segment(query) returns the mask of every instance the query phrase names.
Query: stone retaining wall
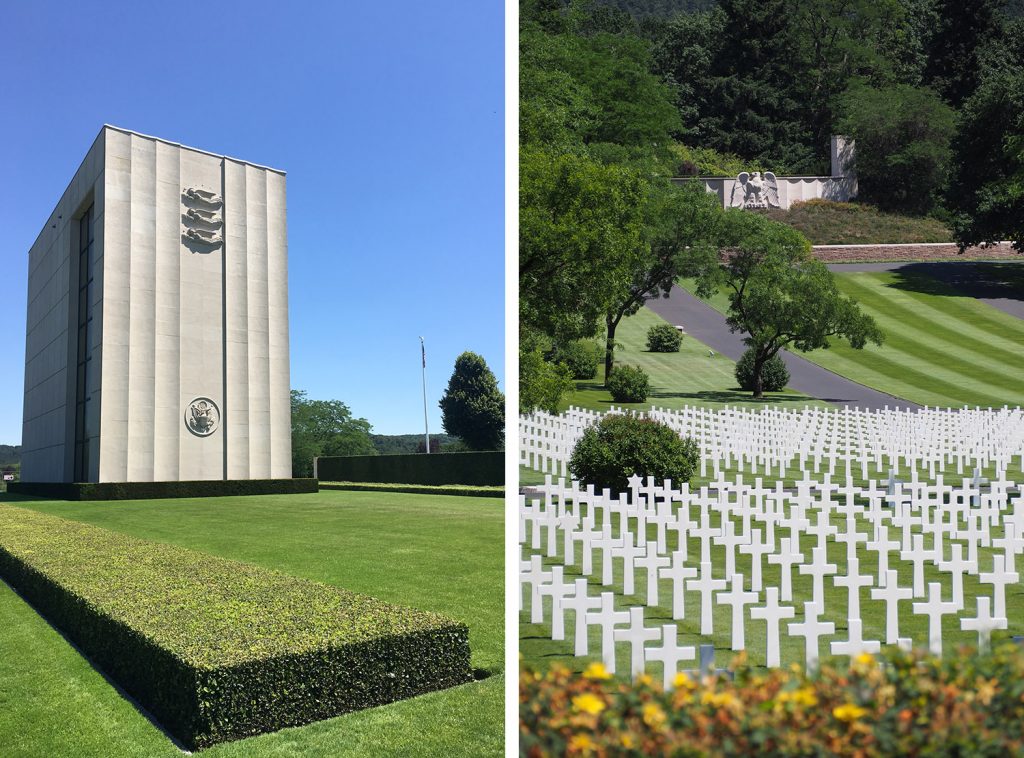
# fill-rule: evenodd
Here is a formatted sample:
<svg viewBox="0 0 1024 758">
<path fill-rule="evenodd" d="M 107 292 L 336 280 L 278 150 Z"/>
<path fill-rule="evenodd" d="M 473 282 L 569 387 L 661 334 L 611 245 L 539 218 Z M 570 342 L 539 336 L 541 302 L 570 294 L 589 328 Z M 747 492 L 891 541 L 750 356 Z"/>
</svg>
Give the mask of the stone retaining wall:
<svg viewBox="0 0 1024 758">
<path fill-rule="evenodd" d="M 1010 244 L 1003 243 L 985 248 L 979 247 L 968 248 L 961 255 L 955 243 L 930 243 L 924 244 L 848 245 L 817 245 L 812 248 L 815 257 L 828 263 L 861 262 L 970 260 L 992 260 L 1007 259 L 1024 261 L 1024 256 L 1014 250 Z"/>
</svg>

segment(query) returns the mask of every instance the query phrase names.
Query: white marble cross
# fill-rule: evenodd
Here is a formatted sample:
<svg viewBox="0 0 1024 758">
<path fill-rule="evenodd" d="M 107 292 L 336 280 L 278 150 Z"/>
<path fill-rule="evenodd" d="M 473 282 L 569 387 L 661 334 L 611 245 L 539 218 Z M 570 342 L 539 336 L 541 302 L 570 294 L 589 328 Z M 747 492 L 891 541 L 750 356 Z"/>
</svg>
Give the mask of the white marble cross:
<svg viewBox="0 0 1024 758">
<path fill-rule="evenodd" d="M 624 544 L 616 547 L 612 549 L 612 556 L 622 558 L 623 562 L 623 571 L 622 575 L 623 591 L 624 595 L 633 595 L 635 591 L 635 563 L 636 559 L 646 554 L 646 546 L 641 546 L 633 544 L 632 540 L 627 538 Z"/>
<path fill-rule="evenodd" d="M 521 581 L 531 583 L 531 624 L 539 624 L 543 622 L 543 608 L 541 592 L 541 587 L 543 583 L 550 580 L 552 576 L 552 572 L 543 568 L 541 555 L 532 555 L 530 559 L 530 570 L 520 573 Z"/>
<path fill-rule="evenodd" d="M 861 618 L 860 607 L 860 588 L 865 587 L 870 587 L 873 583 L 871 575 L 859 575 L 859 560 L 854 556 L 847 564 L 847 574 L 838 576 L 833 579 L 834 585 L 846 587 L 848 591 L 848 618 Z"/>
<path fill-rule="evenodd" d="M 837 565 L 828 563 L 825 549 L 816 547 L 812 549 L 812 562 L 800 565 L 798 569 L 799 573 L 812 576 L 812 600 L 824 607 L 824 577 L 835 575 L 838 569 Z"/>
<path fill-rule="evenodd" d="M 600 598 L 588 595 L 588 581 L 584 578 L 579 578 L 574 581 L 575 592 L 562 601 L 563 610 L 572 610 L 574 614 L 574 655 L 578 657 L 588 655 L 588 626 L 585 617 L 588 612 L 599 610 L 601 606 Z"/>
<path fill-rule="evenodd" d="M 763 589 L 762 576 L 762 556 L 773 552 L 773 548 L 761 541 L 761 530 L 757 529 L 752 529 L 750 533 L 750 542 L 739 546 L 740 552 L 751 556 L 751 589 L 759 593 Z"/>
<path fill-rule="evenodd" d="M 686 558 L 685 551 L 673 551 L 671 566 L 660 569 L 659 574 L 661 578 L 672 580 L 672 615 L 675 620 L 685 619 L 685 588 L 687 580 L 696 578 L 698 574 L 697 569 L 685 565 Z"/>
<path fill-rule="evenodd" d="M 634 680 L 643 673 L 645 665 L 645 651 L 644 647 L 646 642 L 660 639 L 663 633 L 657 628 L 649 628 L 644 625 L 644 607 L 631 607 L 629 611 L 629 627 L 614 630 L 614 640 L 626 642 L 630 645 L 631 653 L 631 678 Z"/>
<path fill-rule="evenodd" d="M 865 652 L 870 653 L 879 653 L 881 646 L 880 642 L 873 640 L 864 640 L 862 636 L 862 621 L 858 619 L 849 619 L 849 636 L 847 640 L 830 642 L 830 650 L 833 655 L 845 655 L 852 658 Z"/>
<path fill-rule="evenodd" d="M 551 579 L 549 583 L 541 585 L 540 590 L 541 596 L 547 595 L 552 598 L 552 614 L 551 619 L 552 639 L 557 641 L 564 640 L 564 599 L 575 593 L 575 585 L 564 581 L 563 574 L 563 566 L 557 565 L 551 568 Z"/>
<path fill-rule="evenodd" d="M 585 614 L 586 625 L 598 625 L 601 629 L 602 651 L 602 661 L 608 672 L 612 674 L 616 673 L 614 632 L 616 626 L 630 622 L 630 615 L 628 611 L 616 611 L 614 605 L 615 594 L 611 592 L 602 592 L 600 598 L 600 605 L 597 610 L 589 611 Z"/>
<path fill-rule="evenodd" d="M 949 572 L 952 578 L 952 601 L 957 604 L 958 610 L 964 610 L 965 604 L 963 588 L 963 575 L 972 568 L 972 564 L 962 559 L 962 545 L 954 542 L 951 546 L 951 559 L 947 561 L 942 561 L 937 565 L 942 571 Z"/>
<path fill-rule="evenodd" d="M 713 617 L 713 593 L 726 588 L 727 584 L 725 579 L 714 579 L 712 573 L 712 564 L 709 560 L 700 564 L 700 578 L 687 580 L 688 589 L 694 589 L 701 594 L 701 635 L 710 635 L 714 634 Z"/>
<path fill-rule="evenodd" d="M 764 606 L 755 606 L 750 609 L 751 618 L 765 620 L 767 627 L 767 633 L 766 642 L 767 646 L 766 665 L 770 667 L 778 667 L 780 663 L 779 625 L 781 620 L 794 617 L 795 611 L 792 606 L 783 606 L 779 604 L 779 587 L 767 587 L 766 592 L 767 597 Z"/>
<path fill-rule="evenodd" d="M 718 603 L 732 606 L 732 638 L 731 649 L 736 651 L 745 649 L 745 619 L 744 606 L 759 601 L 759 595 L 756 591 L 743 591 L 744 579 L 742 574 L 732 574 L 731 579 L 731 585 L 729 590 L 718 593 L 717 597 Z"/>
<path fill-rule="evenodd" d="M 835 633 L 835 624 L 831 622 L 823 622 L 818 619 L 824 608 L 818 603 L 812 601 L 805 603 L 805 621 L 787 624 L 790 636 L 800 636 L 805 638 L 805 658 L 807 671 L 814 671 L 817 667 L 819 656 L 819 638 L 823 636 L 829 636 Z"/>
<path fill-rule="evenodd" d="M 646 605 L 655 606 L 659 605 L 658 576 L 660 568 L 671 566 L 671 559 L 667 556 L 659 555 L 657 541 L 648 541 L 646 555 L 636 559 L 636 566 L 645 569 L 647 574 L 646 591 Z"/>
<path fill-rule="evenodd" d="M 904 561 L 912 562 L 913 568 L 913 580 L 912 587 L 915 598 L 925 597 L 924 564 L 929 560 L 923 545 L 924 537 L 922 534 L 912 534 L 912 549 L 901 551 L 900 556 Z"/>
<path fill-rule="evenodd" d="M 869 590 L 873 600 L 884 600 L 886 604 L 886 644 L 896 644 L 899 638 L 899 623 L 898 600 L 911 600 L 915 595 L 910 587 L 899 587 L 898 580 L 898 572 L 891 568 L 887 573 L 885 586 Z"/>
<path fill-rule="evenodd" d="M 878 579 L 878 586 L 884 586 L 889 568 L 889 552 L 898 549 L 900 545 L 899 540 L 888 540 L 888 527 L 883 524 L 879 524 L 876 528 L 875 535 L 875 539 L 867 542 L 865 547 L 877 553 Z"/>
<path fill-rule="evenodd" d="M 928 600 L 924 602 L 916 602 L 912 604 L 913 613 L 929 616 L 929 650 L 933 655 L 942 656 L 942 636 L 941 619 L 942 615 L 954 614 L 958 611 L 955 603 L 951 601 L 941 601 L 942 593 L 941 582 L 931 582 L 928 586 Z"/>
<path fill-rule="evenodd" d="M 961 618 L 960 623 L 962 629 L 976 631 L 978 635 L 978 644 L 980 652 L 986 652 L 990 649 L 991 631 L 998 629 L 1007 629 L 1008 623 L 1006 618 L 995 617 L 990 614 L 990 598 L 986 596 L 977 596 L 977 616 L 973 618 Z"/>
<path fill-rule="evenodd" d="M 674 682 L 680 662 L 694 660 L 696 656 L 695 646 L 689 645 L 679 645 L 677 641 L 678 630 L 674 624 L 664 624 L 662 628 L 662 645 L 655 647 L 648 647 L 645 652 L 647 661 L 657 661 L 661 663 L 663 668 L 663 688 L 667 691 L 674 687 Z"/>
<path fill-rule="evenodd" d="M 995 554 L 993 558 L 994 567 L 992 572 L 980 573 L 978 578 L 981 582 L 993 585 L 994 589 L 994 595 L 993 612 L 995 617 L 1002 618 L 1006 617 L 1005 598 L 1005 589 L 1008 584 L 1016 584 L 1019 580 L 1019 573 L 1005 570 L 1005 555 Z"/>
<path fill-rule="evenodd" d="M 792 600 L 792 566 L 803 563 L 803 556 L 795 546 L 790 538 L 781 538 L 781 545 L 780 552 L 769 555 L 767 559 L 769 563 L 780 565 L 781 579 L 781 599 L 788 602 Z"/>
</svg>

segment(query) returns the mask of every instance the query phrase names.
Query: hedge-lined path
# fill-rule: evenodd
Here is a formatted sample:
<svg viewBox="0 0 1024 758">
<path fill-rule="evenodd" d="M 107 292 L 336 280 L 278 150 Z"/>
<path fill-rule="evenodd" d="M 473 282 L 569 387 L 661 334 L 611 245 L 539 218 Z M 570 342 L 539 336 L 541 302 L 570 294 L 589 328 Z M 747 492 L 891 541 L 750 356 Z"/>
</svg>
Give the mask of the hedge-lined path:
<svg viewBox="0 0 1024 758">
<path fill-rule="evenodd" d="M 898 271 L 903 276 L 925 276 L 938 281 L 964 294 L 1018 318 L 1024 319 L 1024 254 L 1019 261 L 966 261 L 960 262 L 872 263 L 831 264 L 827 267 L 837 274 Z"/>
<path fill-rule="evenodd" d="M 746 349 L 740 333 L 731 332 L 722 314 L 678 285 L 674 285 L 668 298 L 658 298 L 647 301 L 646 306 L 673 325 L 683 325 L 688 335 L 737 362 Z M 877 409 L 885 407 L 918 408 L 916 404 L 859 384 L 787 351 L 782 351 L 781 355 L 790 371 L 791 377 L 788 387 L 803 393 L 838 405 Z"/>
</svg>

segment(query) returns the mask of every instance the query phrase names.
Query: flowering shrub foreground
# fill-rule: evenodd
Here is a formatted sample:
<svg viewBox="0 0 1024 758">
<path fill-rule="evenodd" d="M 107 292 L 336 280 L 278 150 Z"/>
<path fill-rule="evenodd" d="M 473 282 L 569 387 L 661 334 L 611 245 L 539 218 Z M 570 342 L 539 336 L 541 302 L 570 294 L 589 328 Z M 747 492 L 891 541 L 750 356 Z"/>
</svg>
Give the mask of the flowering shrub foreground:
<svg viewBox="0 0 1024 758">
<path fill-rule="evenodd" d="M 909 653 L 893 648 L 876 657 L 864 653 L 847 667 L 836 668 L 824 663 L 818 672 L 807 676 L 799 666 L 766 671 L 748 668 L 742 653 L 732 664 L 735 680 L 711 676 L 698 681 L 685 674 L 676 675 L 674 690 L 666 691 L 648 675 L 631 685 L 613 680 L 601 664 L 593 664 L 581 675 L 559 666 L 545 673 L 523 670 L 520 682 L 520 751 L 523 756 L 590 755 L 596 756 L 647 755 L 698 756 L 706 755 L 855 756 L 1011 756 L 1024 755 L 1024 650 L 1011 643 L 984 655 L 963 647 L 956 657 L 940 660 L 920 651 Z"/>
</svg>

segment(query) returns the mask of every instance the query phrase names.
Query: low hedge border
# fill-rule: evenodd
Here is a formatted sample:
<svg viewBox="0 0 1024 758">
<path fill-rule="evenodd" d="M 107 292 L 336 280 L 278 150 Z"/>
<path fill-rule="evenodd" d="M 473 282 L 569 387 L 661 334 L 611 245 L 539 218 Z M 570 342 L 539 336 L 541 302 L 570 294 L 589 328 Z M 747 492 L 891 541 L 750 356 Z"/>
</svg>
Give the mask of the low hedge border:
<svg viewBox="0 0 1024 758">
<path fill-rule="evenodd" d="M 188 749 L 200 749 L 222 742 L 298 725 L 472 681 L 467 626 L 437 614 L 391 605 L 364 595 L 170 545 L 156 543 L 21 508 L 0 504 L 0 575 L 58 628 Z"/>
<path fill-rule="evenodd" d="M 8 493 L 74 501 L 86 501 L 179 498 L 293 494 L 314 493 L 318 491 L 318 481 L 312 477 L 291 479 L 238 480 L 207 480 L 195 481 L 74 483 L 8 482 Z"/>
<path fill-rule="evenodd" d="M 430 485 L 468 485 L 485 486 L 504 485 L 504 465 L 505 453 L 501 451 L 478 452 L 322 457 L 315 458 L 314 472 L 319 479 L 325 481 Z"/>
<path fill-rule="evenodd" d="M 581 675 L 559 665 L 544 673 L 526 669 L 520 675 L 520 754 L 525 756 L 628 755 L 687 755 L 858 756 L 862 758 L 929 755 L 968 756 L 1024 755 L 1024 651 L 1010 642 L 985 655 L 965 646 L 955 657 L 940 659 L 920 650 L 908 653 L 891 646 L 877 658 L 867 653 L 856 657 L 849 666 L 825 662 L 817 673 L 808 676 L 798 665 L 788 669 L 752 669 L 740 654 L 732 665 L 736 680 L 711 675 L 700 680 L 683 673 L 675 676 L 674 690 L 664 690 L 651 676 L 642 675 L 634 685 L 615 680 L 595 662 Z"/>
<path fill-rule="evenodd" d="M 504 487 L 476 487 L 465 485 L 442 486 L 434 485 L 407 485 L 383 483 L 333 482 L 320 482 L 319 487 L 324 490 L 370 491 L 381 492 L 394 492 L 412 494 L 423 494 L 504 498 Z"/>
</svg>

